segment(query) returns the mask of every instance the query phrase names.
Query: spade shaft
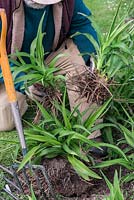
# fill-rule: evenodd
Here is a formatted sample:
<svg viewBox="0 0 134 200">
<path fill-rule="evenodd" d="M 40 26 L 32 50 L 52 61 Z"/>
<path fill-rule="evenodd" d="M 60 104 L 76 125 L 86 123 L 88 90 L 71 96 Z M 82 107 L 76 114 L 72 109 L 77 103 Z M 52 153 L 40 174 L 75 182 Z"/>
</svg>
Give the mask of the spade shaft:
<svg viewBox="0 0 134 200">
<path fill-rule="evenodd" d="M 26 153 L 26 145 L 23 128 L 20 114 L 19 109 L 18 103 L 17 101 L 17 97 L 16 93 L 12 76 L 8 59 L 6 48 L 6 44 L 7 26 L 7 19 L 6 14 L 4 9 L 0 9 L 0 16 L 2 24 L 2 29 L 0 39 L 0 64 L 3 76 L 5 87 L 11 107 L 14 120 L 14 121 L 17 131 L 22 149 L 22 151 L 23 157 Z"/>
</svg>

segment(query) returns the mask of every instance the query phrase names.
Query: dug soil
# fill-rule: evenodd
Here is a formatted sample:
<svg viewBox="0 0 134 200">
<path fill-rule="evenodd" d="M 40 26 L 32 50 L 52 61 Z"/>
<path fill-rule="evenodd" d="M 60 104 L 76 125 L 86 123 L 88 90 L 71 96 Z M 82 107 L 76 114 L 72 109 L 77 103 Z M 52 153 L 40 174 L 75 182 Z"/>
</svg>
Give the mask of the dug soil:
<svg viewBox="0 0 134 200">
<path fill-rule="evenodd" d="M 31 177 L 29 179 L 31 183 L 38 200 L 46 200 L 44 199 L 51 200 L 104 200 L 106 196 L 107 196 L 111 193 L 110 192 L 103 178 L 101 180 L 91 179 L 88 181 L 86 181 L 79 177 L 78 175 L 71 166 L 67 160 L 61 157 L 55 157 L 57 158 L 49 159 L 44 159 L 42 163 L 42 164 L 45 168 L 46 173 L 47 175 L 47 179 L 39 172 L 38 174 L 36 173 L 40 181 L 43 193 L 45 193 L 46 198 L 42 197 L 37 185 L 38 185 L 35 178 Z M 125 200 L 133 200 L 134 189 L 134 185 L 133 182 L 125 184 L 122 188 L 125 198 Z M 112 184 L 115 171 L 116 169 L 119 173 L 120 171 L 120 167 L 118 166 L 114 166 L 107 168 L 103 169 L 103 172 L 108 179 L 109 179 Z M 19 179 L 20 179 L 23 186 L 24 193 L 27 195 L 29 194 L 30 196 L 30 192 L 26 184 L 26 181 L 24 181 L 22 174 L 19 174 Z M 121 174 L 122 176 L 128 174 L 128 172 L 126 169 L 122 169 Z M 51 194 L 52 194 L 52 189 L 51 191 L 50 182 L 53 189 L 53 193 L 55 194 L 56 198 L 53 198 Z M 101 176 L 102 176 L 98 169 L 96 172 L 97 173 Z M 26 173 L 29 174 L 31 173 Z"/>
<path fill-rule="evenodd" d="M 44 165 L 46 169 L 51 182 L 55 191 L 55 193 L 60 194 L 61 198 L 61 200 L 103 200 L 108 194 L 109 196 L 109 190 L 104 180 L 104 178 L 101 180 L 95 180 L 85 181 L 79 177 L 72 167 L 71 166 L 68 161 L 61 157 L 56 157 L 58 158 L 50 159 L 45 159 L 42 164 Z M 115 170 L 120 171 L 120 167 L 118 166 L 113 166 L 103 170 L 103 172 L 112 183 L 113 183 L 113 179 L 115 171 Z M 124 199 L 129 200 L 131 199 L 129 197 L 133 195 L 134 191 L 134 186 L 132 182 L 131 183 L 125 184 L 122 189 L 127 197 Z M 122 169 L 121 174 L 122 176 L 128 173 L 126 169 Z M 97 172 L 102 176 L 99 172 L 99 170 L 95 172 Z"/>
</svg>

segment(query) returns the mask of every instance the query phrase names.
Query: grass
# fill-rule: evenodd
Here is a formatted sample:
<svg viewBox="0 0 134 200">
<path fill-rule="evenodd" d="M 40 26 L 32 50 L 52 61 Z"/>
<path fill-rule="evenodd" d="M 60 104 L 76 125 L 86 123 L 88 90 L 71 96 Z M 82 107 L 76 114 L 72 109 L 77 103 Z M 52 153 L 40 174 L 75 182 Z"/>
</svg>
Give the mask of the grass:
<svg viewBox="0 0 134 200">
<path fill-rule="evenodd" d="M 16 139 L 17 136 L 15 131 L 10 131 L 12 132 L 0 132 L 0 164 L 7 165 L 7 166 L 11 164 L 16 158 L 17 151 L 18 147 L 17 146 L 19 145 L 13 144 L 8 143 L 10 144 L 8 144 L 4 142 L 1 141 L 4 140 L 11 140 Z"/>
<path fill-rule="evenodd" d="M 120 0 L 84 0 L 85 3 L 90 10 L 91 10 L 92 14 L 94 17 L 96 21 L 96 22 L 105 34 L 106 31 L 107 32 L 108 29 L 110 24 L 111 24 L 112 18 L 118 5 L 119 1 Z M 131 2 L 131 0 L 123 0 L 123 6 L 121 12 L 122 10 L 121 14 L 123 14 L 126 9 L 127 9 Z"/>
</svg>

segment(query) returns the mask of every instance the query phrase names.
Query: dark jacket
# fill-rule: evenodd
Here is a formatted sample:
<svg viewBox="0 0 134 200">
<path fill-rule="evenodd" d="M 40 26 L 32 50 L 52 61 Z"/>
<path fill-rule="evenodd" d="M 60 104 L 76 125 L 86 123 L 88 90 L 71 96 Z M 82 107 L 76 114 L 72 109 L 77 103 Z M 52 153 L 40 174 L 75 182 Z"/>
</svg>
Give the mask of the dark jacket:
<svg viewBox="0 0 134 200">
<path fill-rule="evenodd" d="M 4 8 L 6 10 L 8 25 L 7 42 L 7 52 L 9 53 L 11 52 L 12 36 L 13 18 L 13 13 L 14 13 L 16 9 L 18 9 L 23 0 L 1 0 L 0 3 L 0 8 Z M 69 31 L 72 18 L 74 9 L 74 0 L 64 0 L 62 1 L 63 7 L 62 25 L 60 36 L 60 38 L 58 43 L 58 47 L 60 46 L 63 41 L 64 41 L 67 36 Z"/>
</svg>

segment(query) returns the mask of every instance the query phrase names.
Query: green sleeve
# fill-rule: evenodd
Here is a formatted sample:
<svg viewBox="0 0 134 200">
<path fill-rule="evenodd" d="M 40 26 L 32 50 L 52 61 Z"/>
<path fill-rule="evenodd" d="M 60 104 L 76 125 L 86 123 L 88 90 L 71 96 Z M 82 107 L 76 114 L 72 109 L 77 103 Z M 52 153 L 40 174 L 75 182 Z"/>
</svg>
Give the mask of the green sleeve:
<svg viewBox="0 0 134 200">
<path fill-rule="evenodd" d="M 82 0 L 75 0 L 75 6 L 72 21 L 69 35 L 71 35 L 77 32 L 83 33 L 87 33 L 92 35 L 97 42 L 97 34 L 95 30 L 92 25 L 90 20 L 84 16 L 79 13 L 82 13 L 86 15 L 86 16 L 90 16 L 91 14 L 90 10 L 89 10 L 83 2 Z M 80 36 L 76 36 L 73 38 L 74 42 L 77 46 L 81 54 L 82 53 L 91 53 L 95 52 L 95 49 L 91 42 L 84 36 L 82 35 L 78 35 Z M 89 57 L 88 55 L 83 56 L 83 57 L 86 63 L 88 61 Z"/>
</svg>

